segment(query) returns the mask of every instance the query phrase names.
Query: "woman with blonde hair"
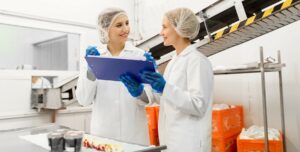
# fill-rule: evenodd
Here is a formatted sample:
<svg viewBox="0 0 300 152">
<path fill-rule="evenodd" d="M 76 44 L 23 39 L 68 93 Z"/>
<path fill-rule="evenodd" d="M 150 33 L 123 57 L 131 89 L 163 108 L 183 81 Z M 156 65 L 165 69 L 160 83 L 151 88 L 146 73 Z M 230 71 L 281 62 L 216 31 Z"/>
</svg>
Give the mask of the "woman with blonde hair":
<svg viewBox="0 0 300 152">
<path fill-rule="evenodd" d="M 149 145 L 149 141 L 146 115 L 144 109 L 144 105 L 146 105 L 148 101 L 146 94 L 144 91 L 144 85 L 136 81 L 129 75 L 124 74 L 120 77 L 121 81 L 113 81 L 97 80 L 90 69 L 88 68 L 82 70 L 79 78 L 76 93 L 77 98 L 80 104 L 85 106 L 92 104 L 91 134 L 114 139 L 131 143 L 143 144 L 144 145 Z M 96 47 L 88 47 L 86 50 L 86 56 L 91 55 L 98 56 L 113 57 L 138 58 L 150 61 L 154 59 L 149 54 L 142 50 L 135 47 L 127 42 L 130 29 L 127 13 L 123 10 L 118 8 L 109 8 L 104 10 L 99 14 L 98 21 L 98 27 L 100 39 L 104 45 L 102 48 Z"/>
<path fill-rule="evenodd" d="M 175 49 L 176 54 L 167 65 L 163 77 L 160 73 L 145 71 L 142 74 L 142 78 L 150 83 L 152 88 L 155 92 L 154 94 L 157 99 L 154 101 L 159 101 L 160 105 L 159 126 L 159 137 L 161 145 L 167 145 L 167 152 L 211 152 L 211 134 L 212 114 L 213 76 L 211 64 L 205 56 L 197 50 L 195 46 L 191 44 L 191 41 L 196 38 L 200 28 L 200 24 L 197 18 L 191 10 L 186 8 L 177 8 L 166 12 L 163 18 L 162 29 L 160 33 L 164 40 L 164 45 L 168 46 L 172 45 Z"/>
</svg>

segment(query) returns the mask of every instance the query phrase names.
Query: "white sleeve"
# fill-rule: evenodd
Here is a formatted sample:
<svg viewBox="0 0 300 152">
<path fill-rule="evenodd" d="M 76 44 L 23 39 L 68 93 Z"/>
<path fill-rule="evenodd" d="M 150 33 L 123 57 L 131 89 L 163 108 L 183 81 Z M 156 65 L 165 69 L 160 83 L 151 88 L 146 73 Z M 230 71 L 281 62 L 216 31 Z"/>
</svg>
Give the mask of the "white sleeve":
<svg viewBox="0 0 300 152">
<path fill-rule="evenodd" d="M 76 96 L 80 105 L 86 106 L 92 104 L 95 98 L 97 86 L 97 84 L 96 80 L 89 80 L 88 77 L 88 75 L 92 72 L 88 70 L 83 70 L 80 74 L 77 85 L 76 94 Z"/>
<path fill-rule="evenodd" d="M 155 103 L 160 104 L 160 98 L 161 94 L 159 93 L 154 92 L 154 91 L 151 87 L 150 85 L 145 85 L 148 87 L 145 87 L 145 92 L 148 99 L 148 104 L 151 105 Z"/>
<path fill-rule="evenodd" d="M 138 97 L 137 98 L 137 103 L 142 106 L 149 105 L 147 104 L 152 104 L 153 100 L 153 95 L 151 91 L 152 90 L 151 87 L 152 86 L 144 85 L 144 90 L 142 94 Z"/>
<path fill-rule="evenodd" d="M 145 89 L 140 96 L 136 97 L 137 101 L 138 104 L 142 106 L 144 106 L 148 104 L 149 103 L 149 99 L 145 91 Z"/>
<path fill-rule="evenodd" d="M 141 96 L 137 97 L 137 103 L 140 105 L 144 106 L 149 104 L 158 103 L 159 105 L 159 99 L 160 94 L 158 93 L 153 92 L 153 91 L 150 85 L 146 84 L 144 84 L 144 90 Z M 146 59 L 144 55 L 146 51 L 143 50 L 133 46 L 130 44 L 129 43 L 128 47 L 132 47 L 133 50 L 135 50 L 135 59 L 139 58 L 143 60 L 147 60 Z"/>
<path fill-rule="evenodd" d="M 152 95 L 151 93 L 151 99 L 150 97 L 151 101 L 150 103 L 153 104 L 155 103 L 160 104 L 161 97 L 161 93 L 158 93 L 153 90 L 151 91 Z"/>
<path fill-rule="evenodd" d="M 213 84 L 213 76 L 211 66 L 208 60 L 199 58 L 190 62 L 189 63 L 187 69 L 187 83 L 186 90 L 175 85 L 171 85 L 166 83 L 161 99 L 165 102 L 169 102 L 174 105 L 180 110 L 185 113 L 201 117 L 204 115 L 211 101 L 212 92 Z"/>
</svg>

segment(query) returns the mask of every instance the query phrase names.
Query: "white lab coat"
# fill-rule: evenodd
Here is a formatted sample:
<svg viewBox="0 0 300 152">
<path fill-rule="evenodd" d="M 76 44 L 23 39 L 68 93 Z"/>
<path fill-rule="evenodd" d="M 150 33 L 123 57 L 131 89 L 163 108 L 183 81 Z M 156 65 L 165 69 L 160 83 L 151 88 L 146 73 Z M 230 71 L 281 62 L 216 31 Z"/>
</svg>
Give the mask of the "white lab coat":
<svg viewBox="0 0 300 152">
<path fill-rule="evenodd" d="M 166 84 L 162 95 L 157 94 L 153 97 L 160 97 L 155 99 L 160 102 L 159 130 L 160 145 L 167 145 L 167 152 L 211 152 L 211 136 L 212 112 L 211 114 L 212 107 L 213 85 L 213 74 L 211 65 L 208 59 L 204 55 L 197 51 L 193 45 L 190 45 L 182 51 L 179 55 L 175 55 L 168 64 L 165 71 L 164 76 Z"/>
<path fill-rule="evenodd" d="M 131 143 L 143 144 L 144 145 L 149 145 L 149 139 L 146 116 L 144 108 L 145 102 L 131 96 L 127 89 L 122 82 L 118 81 L 110 81 L 98 80 L 92 81 L 87 78 L 87 70 L 81 72 L 78 82 L 76 93 L 78 101 L 82 105 L 89 105 L 93 103 L 92 107 L 91 130 L 91 134 L 99 136 L 123 141 Z M 143 50 L 139 49 L 128 43 L 126 43 L 124 50 L 120 53 L 119 57 L 132 58 L 130 57 L 145 59 Z M 101 56 L 112 56 L 105 45 L 103 48 L 98 49 Z"/>
</svg>

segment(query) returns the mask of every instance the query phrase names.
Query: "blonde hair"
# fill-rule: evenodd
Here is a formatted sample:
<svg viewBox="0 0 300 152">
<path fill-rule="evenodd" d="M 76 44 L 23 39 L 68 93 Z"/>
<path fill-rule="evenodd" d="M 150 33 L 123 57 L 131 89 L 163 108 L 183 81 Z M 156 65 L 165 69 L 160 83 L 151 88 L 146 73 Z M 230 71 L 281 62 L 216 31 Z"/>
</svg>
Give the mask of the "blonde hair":
<svg viewBox="0 0 300 152">
<path fill-rule="evenodd" d="M 170 23 L 175 29 L 178 34 L 183 37 L 192 40 L 197 37 L 198 34 L 200 29 L 200 23 L 196 15 L 190 9 L 186 8 L 176 8 L 165 13 L 165 17 L 167 18 Z"/>
<path fill-rule="evenodd" d="M 109 39 L 108 36 L 108 31 L 111 25 L 117 17 L 123 15 L 127 16 L 127 14 L 124 10 L 117 8 L 108 8 L 104 10 L 98 15 L 98 24 L 99 36 L 100 40 L 103 44 L 107 44 Z"/>
</svg>

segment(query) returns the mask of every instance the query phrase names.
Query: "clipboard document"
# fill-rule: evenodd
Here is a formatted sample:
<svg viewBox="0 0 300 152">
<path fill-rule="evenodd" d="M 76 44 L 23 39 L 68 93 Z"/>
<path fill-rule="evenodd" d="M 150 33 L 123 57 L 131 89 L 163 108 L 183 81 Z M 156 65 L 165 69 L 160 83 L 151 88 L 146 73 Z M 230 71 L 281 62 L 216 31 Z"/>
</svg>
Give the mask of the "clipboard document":
<svg viewBox="0 0 300 152">
<path fill-rule="evenodd" d="M 85 58 L 89 66 L 94 74 L 98 80 L 103 80 L 120 81 L 119 79 L 122 74 L 129 74 L 137 81 L 141 83 L 148 83 L 143 81 L 140 77 L 139 73 L 140 73 L 145 70 L 155 72 L 155 68 L 153 63 L 152 62 L 134 59 L 116 58 L 111 57 L 91 56 L 90 56 L 85 57 Z"/>
</svg>

